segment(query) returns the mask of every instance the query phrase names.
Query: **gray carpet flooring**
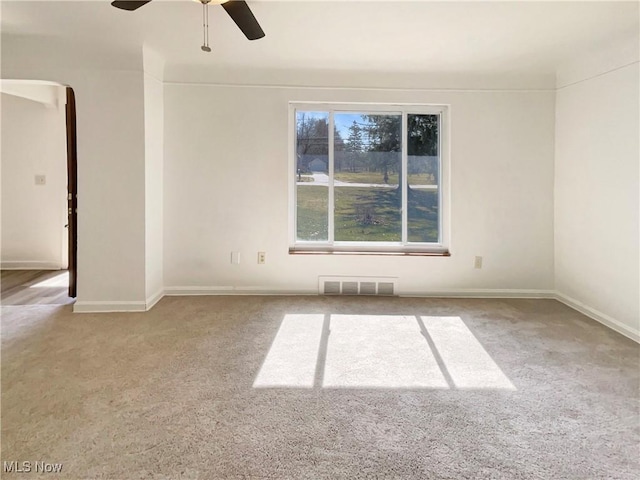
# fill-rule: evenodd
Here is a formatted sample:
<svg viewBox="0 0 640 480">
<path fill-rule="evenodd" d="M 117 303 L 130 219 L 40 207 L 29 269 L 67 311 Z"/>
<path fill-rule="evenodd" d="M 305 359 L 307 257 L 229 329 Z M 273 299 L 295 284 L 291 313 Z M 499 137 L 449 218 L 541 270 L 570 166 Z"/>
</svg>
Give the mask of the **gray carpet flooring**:
<svg viewBox="0 0 640 480">
<path fill-rule="evenodd" d="M 354 479 L 358 478 L 475 479 L 637 479 L 640 473 L 639 345 L 555 301 L 546 300 L 268 297 L 176 297 L 163 299 L 151 312 L 136 314 L 71 314 L 71 306 L 2 306 L 2 461 L 63 463 L 61 474 L 4 473 L 2 478 L 219 479 Z"/>
</svg>

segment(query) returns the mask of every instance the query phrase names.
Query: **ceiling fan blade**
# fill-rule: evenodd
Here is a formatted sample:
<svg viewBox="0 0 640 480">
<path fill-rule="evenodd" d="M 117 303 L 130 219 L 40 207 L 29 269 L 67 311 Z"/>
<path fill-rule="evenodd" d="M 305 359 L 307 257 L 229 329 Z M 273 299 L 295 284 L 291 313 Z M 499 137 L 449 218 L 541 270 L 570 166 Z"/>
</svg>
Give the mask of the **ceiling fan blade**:
<svg viewBox="0 0 640 480">
<path fill-rule="evenodd" d="M 111 3 L 111 5 L 117 8 L 129 11 L 133 11 L 143 6 L 152 0 L 137 0 L 139 1 L 131 0 L 116 0 Z"/>
<path fill-rule="evenodd" d="M 265 34 L 253 14 L 246 2 L 242 0 L 232 0 L 222 4 L 222 6 L 239 28 L 249 40 L 255 40 L 264 37 Z"/>
</svg>

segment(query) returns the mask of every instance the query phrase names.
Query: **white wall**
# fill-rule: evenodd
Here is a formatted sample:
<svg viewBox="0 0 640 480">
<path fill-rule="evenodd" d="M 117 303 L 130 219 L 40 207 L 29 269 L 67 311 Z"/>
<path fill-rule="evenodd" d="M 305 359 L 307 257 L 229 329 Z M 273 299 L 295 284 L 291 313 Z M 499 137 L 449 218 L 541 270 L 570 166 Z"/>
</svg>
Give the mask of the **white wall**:
<svg viewBox="0 0 640 480">
<path fill-rule="evenodd" d="M 162 297 L 164 284 L 163 279 L 163 177 L 164 137 L 164 114 L 162 73 L 163 61 L 153 52 L 145 48 L 144 53 L 144 104 L 145 126 L 145 293 L 147 308 Z"/>
<path fill-rule="evenodd" d="M 548 292 L 556 288 L 567 301 L 627 332 L 637 332 L 639 300 L 638 207 L 638 56 L 629 64 L 628 49 L 615 49 L 617 68 L 592 59 L 569 65 L 558 76 L 557 106 L 555 91 L 476 91 L 314 88 L 165 84 L 150 72 L 143 73 L 143 58 L 116 59 L 89 53 L 84 58 L 66 58 L 64 45 L 3 36 L 2 76 L 51 80 L 71 85 L 76 91 L 78 116 L 79 194 L 79 284 L 77 310 L 144 309 L 162 284 L 169 292 L 200 291 L 316 292 L 318 275 L 398 276 L 401 294 L 486 292 L 495 294 Z M 436 103 L 451 105 L 451 257 L 304 256 L 288 254 L 288 101 Z M 242 252 L 241 265 L 230 264 L 230 251 Z M 475 254 L 485 257 L 482 271 L 472 268 Z M 257 265 L 256 252 L 267 251 L 267 264 Z"/>
<path fill-rule="evenodd" d="M 2 118 L 1 142 L 2 196 L 1 227 L 2 233 L 1 264 L 3 269 L 57 269 L 66 268 L 68 254 L 67 250 L 66 209 L 67 177 L 65 104 L 45 106 L 41 103 L 12 95 L 2 94 L 1 102 Z M 51 87 L 31 86 L 27 88 L 36 98 L 39 90 L 51 91 Z M 46 175 L 46 185 L 35 185 L 35 175 Z"/>
<path fill-rule="evenodd" d="M 78 149 L 78 299 L 74 307 L 76 311 L 110 309 L 119 310 L 145 310 L 145 172 L 144 99 L 142 55 L 137 58 L 104 55 L 92 48 L 84 55 L 68 45 L 49 38 L 44 41 L 38 38 L 16 37 L 2 34 L 2 78 L 17 78 L 55 81 L 72 87 L 76 93 Z"/>
<path fill-rule="evenodd" d="M 638 42 L 636 37 L 627 41 L 608 46 L 577 59 L 559 72 L 556 113 L 555 222 L 555 287 L 567 302 L 634 338 L 640 338 L 640 275 L 639 200 L 640 152 L 639 148 L 640 116 Z"/>
<path fill-rule="evenodd" d="M 439 291 L 460 292 L 467 290 L 553 290 L 553 196 L 554 92 L 466 92 L 271 88 L 169 84 L 165 84 L 164 279 L 168 291 L 224 289 L 228 287 L 257 291 L 316 292 L 318 275 L 351 275 L 398 276 L 403 294 L 425 294 Z M 430 103 L 451 104 L 452 254 L 451 258 L 305 255 L 288 255 L 288 101 L 325 101 Z M 241 265 L 230 264 L 230 251 L 241 251 Z M 483 270 L 473 270 L 474 255 L 484 256 Z M 266 265 L 257 265 L 257 251 L 267 251 Z"/>
</svg>

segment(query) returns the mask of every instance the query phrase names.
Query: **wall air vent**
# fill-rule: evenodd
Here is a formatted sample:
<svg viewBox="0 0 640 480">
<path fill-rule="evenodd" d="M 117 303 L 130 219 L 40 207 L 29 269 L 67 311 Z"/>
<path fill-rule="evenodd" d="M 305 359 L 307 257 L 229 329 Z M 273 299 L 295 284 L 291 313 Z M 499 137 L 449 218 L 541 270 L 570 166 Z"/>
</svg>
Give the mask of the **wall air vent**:
<svg viewBox="0 0 640 480">
<path fill-rule="evenodd" d="M 359 283 L 356 281 L 344 281 L 343 283 L 342 281 L 342 286 L 341 290 L 343 295 L 357 295 L 359 292 Z"/>
<path fill-rule="evenodd" d="M 320 292 L 326 295 L 333 295 L 340 294 L 341 292 L 341 285 L 339 281 L 327 281 L 322 284 L 323 288 L 322 292 Z"/>
<path fill-rule="evenodd" d="M 394 295 L 395 293 L 395 284 L 392 282 L 382 282 L 378 283 L 378 294 L 381 295 Z"/>
<path fill-rule="evenodd" d="M 390 296 L 397 295 L 398 288 L 397 287 L 398 279 L 394 277 L 359 277 L 319 276 L 319 293 L 326 295 L 379 295 Z"/>
<path fill-rule="evenodd" d="M 359 290 L 359 294 L 364 295 L 375 295 L 376 293 L 377 287 L 376 289 L 377 284 L 376 282 L 362 281 L 364 282 L 360 282 Z"/>
</svg>

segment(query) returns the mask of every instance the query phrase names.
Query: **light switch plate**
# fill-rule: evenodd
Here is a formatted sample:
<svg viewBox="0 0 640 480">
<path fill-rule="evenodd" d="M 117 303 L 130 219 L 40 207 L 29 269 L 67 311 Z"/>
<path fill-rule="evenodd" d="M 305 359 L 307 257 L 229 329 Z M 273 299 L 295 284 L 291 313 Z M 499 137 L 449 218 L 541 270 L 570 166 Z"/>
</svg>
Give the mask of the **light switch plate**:
<svg viewBox="0 0 640 480">
<path fill-rule="evenodd" d="M 45 185 L 46 183 L 46 176 L 44 175 L 35 175 L 35 185 Z"/>
</svg>

